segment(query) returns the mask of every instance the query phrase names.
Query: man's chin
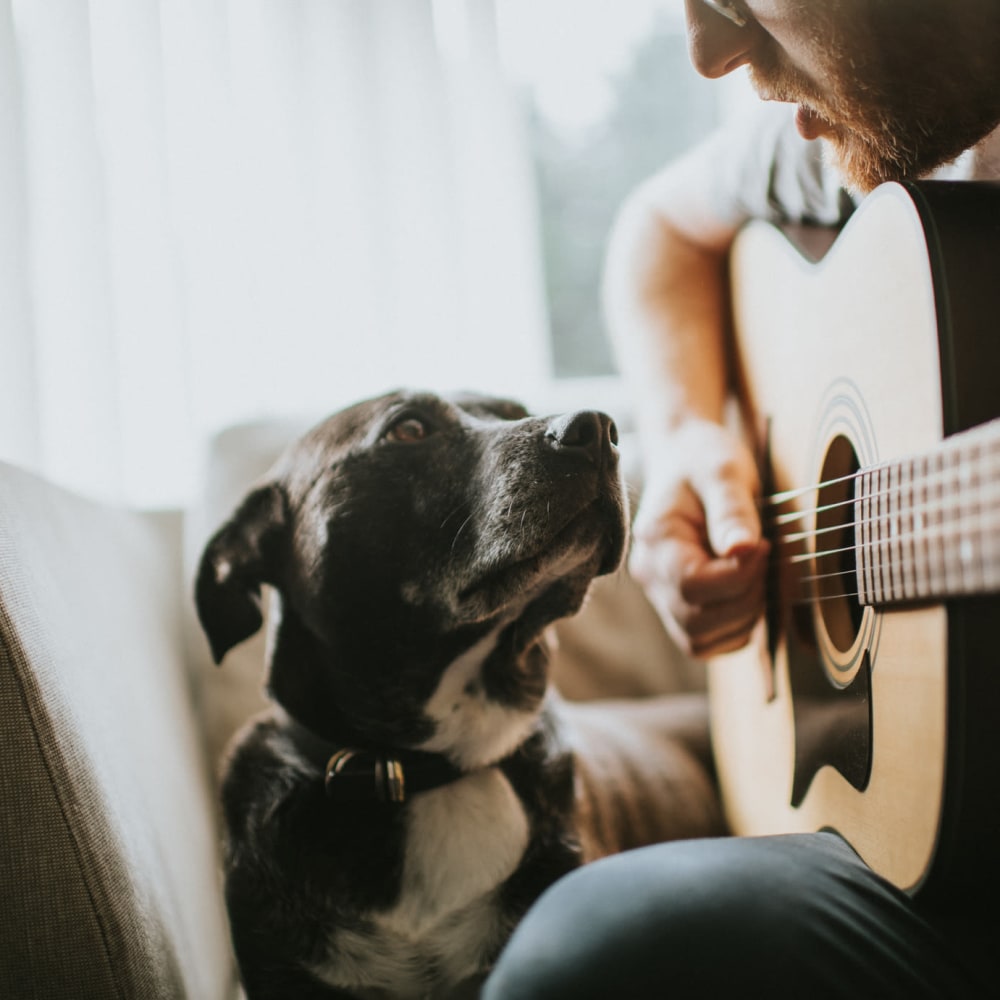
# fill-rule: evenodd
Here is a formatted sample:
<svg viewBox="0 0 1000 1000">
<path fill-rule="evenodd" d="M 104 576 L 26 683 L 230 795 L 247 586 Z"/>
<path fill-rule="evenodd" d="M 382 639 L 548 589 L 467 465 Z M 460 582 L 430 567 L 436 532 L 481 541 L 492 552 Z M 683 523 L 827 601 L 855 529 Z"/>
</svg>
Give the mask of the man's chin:
<svg viewBox="0 0 1000 1000">
<path fill-rule="evenodd" d="M 902 180 L 913 175 L 905 166 L 882 154 L 877 148 L 853 134 L 846 134 L 838 130 L 824 137 L 825 147 L 833 165 L 840 175 L 844 186 L 854 194 L 866 195 L 883 183 Z"/>
<path fill-rule="evenodd" d="M 846 187 L 853 192 L 867 194 L 882 183 L 921 179 L 940 167 L 952 162 L 986 133 L 981 126 L 965 129 L 953 128 L 946 134 L 940 127 L 935 131 L 912 126 L 908 130 L 901 125 L 897 128 L 868 133 L 848 131 L 838 127 L 824 137 L 831 162 L 840 174 Z M 922 135 L 922 141 L 905 141 L 908 136 Z"/>
</svg>

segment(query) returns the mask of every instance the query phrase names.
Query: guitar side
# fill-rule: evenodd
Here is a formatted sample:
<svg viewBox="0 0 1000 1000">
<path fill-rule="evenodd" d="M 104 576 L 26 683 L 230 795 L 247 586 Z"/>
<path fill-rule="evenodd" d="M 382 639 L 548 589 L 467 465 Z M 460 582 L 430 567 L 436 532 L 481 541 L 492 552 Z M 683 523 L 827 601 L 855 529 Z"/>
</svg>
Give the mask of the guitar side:
<svg viewBox="0 0 1000 1000">
<path fill-rule="evenodd" d="M 983 640 L 969 601 L 876 611 L 851 602 L 848 570 L 816 557 L 817 547 L 838 537 L 816 509 L 841 506 L 814 488 L 795 493 L 780 513 L 794 526 L 777 543 L 771 611 L 745 650 L 714 660 L 710 666 L 713 736 L 728 815 L 736 833 L 749 834 L 835 829 L 875 868 L 903 889 L 966 894 L 963 855 L 968 852 L 971 827 L 989 827 L 995 818 L 968 809 L 972 784 L 966 779 L 968 746 L 984 746 L 986 723 L 968 719 L 967 673 L 971 667 L 970 637 Z M 954 332 L 941 314 L 942 287 L 928 215 L 923 192 L 888 184 L 867 199 L 822 261 L 814 265 L 794 251 L 781 234 L 765 224 L 750 225 L 737 240 L 732 259 L 735 373 L 746 426 L 754 428 L 754 444 L 767 447 L 767 493 L 803 489 L 894 457 L 925 451 L 958 427 L 952 397 L 955 351 L 938 338 Z M 998 603 L 979 598 L 987 615 Z"/>
</svg>

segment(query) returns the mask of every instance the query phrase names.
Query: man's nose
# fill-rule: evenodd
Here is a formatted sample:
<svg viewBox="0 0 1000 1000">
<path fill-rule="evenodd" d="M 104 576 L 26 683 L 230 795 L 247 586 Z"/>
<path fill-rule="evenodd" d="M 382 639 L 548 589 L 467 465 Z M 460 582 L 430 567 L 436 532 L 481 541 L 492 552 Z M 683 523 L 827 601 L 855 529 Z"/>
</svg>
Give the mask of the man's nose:
<svg viewBox="0 0 1000 1000">
<path fill-rule="evenodd" d="M 727 74 L 749 62 L 754 32 L 751 26 L 741 27 L 733 23 L 700 0 L 685 0 L 689 56 L 696 70 L 705 77 L 715 79 Z"/>
</svg>

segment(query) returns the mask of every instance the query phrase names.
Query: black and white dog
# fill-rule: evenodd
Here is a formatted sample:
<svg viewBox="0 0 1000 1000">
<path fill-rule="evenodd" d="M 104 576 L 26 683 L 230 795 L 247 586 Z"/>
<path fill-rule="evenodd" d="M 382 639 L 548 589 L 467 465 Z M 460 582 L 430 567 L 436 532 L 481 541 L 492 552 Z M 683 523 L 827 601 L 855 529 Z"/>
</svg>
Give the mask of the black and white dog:
<svg viewBox="0 0 1000 1000">
<path fill-rule="evenodd" d="M 520 916 L 545 887 L 586 860 L 640 843 L 723 832 L 711 776 L 705 715 L 701 703 L 568 706 L 548 691 L 547 625 L 578 610 L 594 577 L 617 568 L 626 546 L 627 518 L 613 421 L 596 411 L 536 419 L 510 401 L 399 392 L 358 404 L 329 418 L 295 444 L 208 543 L 195 586 L 199 614 L 216 659 L 260 628 L 261 584 L 273 587 L 275 606 L 267 677 L 274 708 L 251 722 L 234 742 L 222 794 L 228 833 L 226 891 L 235 948 L 249 998 L 449 996 L 485 975 Z"/>
</svg>

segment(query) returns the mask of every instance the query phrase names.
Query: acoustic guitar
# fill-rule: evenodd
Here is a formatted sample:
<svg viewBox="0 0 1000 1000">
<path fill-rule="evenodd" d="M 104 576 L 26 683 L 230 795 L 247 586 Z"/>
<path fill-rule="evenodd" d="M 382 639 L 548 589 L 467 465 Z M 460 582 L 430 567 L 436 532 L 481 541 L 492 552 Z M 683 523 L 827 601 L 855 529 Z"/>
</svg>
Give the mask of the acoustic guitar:
<svg viewBox="0 0 1000 1000">
<path fill-rule="evenodd" d="M 830 829 L 840 832 L 872 867 L 904 890 L 970 906 L 1000 889 L 1000 598 L 1000 336 L 1000 185 L 936 183 L 880 186 L 822 252 L 760 222 L 741 231 L 731 255 L 734 380 L 743 423 L 760 457 L 763 482 L 762 521 L 772 544 L 768 610 L 746 649 L 714 659 L 709 670 L 713 736 L 727 813 L 735 832 L 749 835 Z"/>
</svg>

